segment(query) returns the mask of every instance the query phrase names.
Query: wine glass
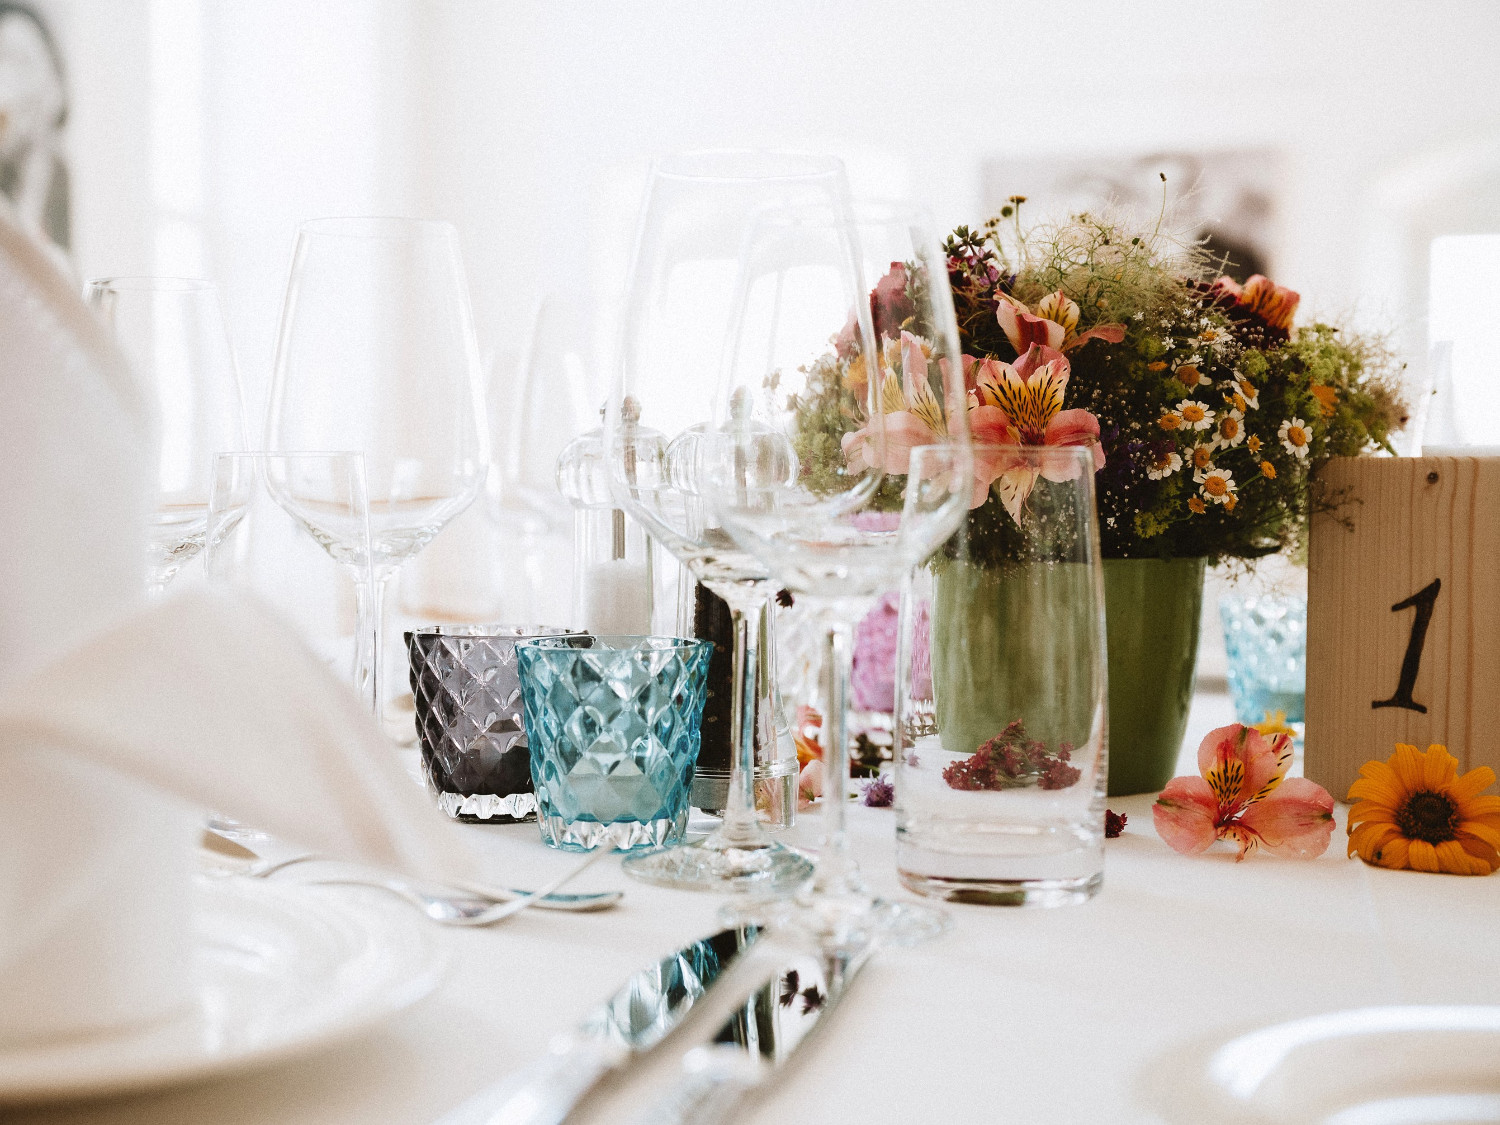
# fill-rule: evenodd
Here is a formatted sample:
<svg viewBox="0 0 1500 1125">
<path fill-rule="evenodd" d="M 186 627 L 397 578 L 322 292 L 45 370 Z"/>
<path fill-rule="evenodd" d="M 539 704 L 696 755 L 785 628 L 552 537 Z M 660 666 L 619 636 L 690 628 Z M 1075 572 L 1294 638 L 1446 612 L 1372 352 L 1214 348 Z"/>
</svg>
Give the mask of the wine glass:
<svg viewBox="0 0 1500 1125">
<path fill-rule="evenodd" d="M 392 577 L 480 493 L 488 463 L 479 360 L 468 293 L 454 227 L 444 222 L 377 217 L 319 219 L 302 224 L 298 233 L 277 344 L 266 443 L 272 451 L 352 450 L 364 453 L 374 582 L 370 594 L 376 700 L 386 709 L 383 633 L 386 590 Z"/>
<path fill-rule="evenodd" d="M 717 426 L 700 445 L 695 477 L 712 510 L 736 544 L 817 615 L 824 630 L 826 679 L 824 817 L 826 830 L 812 883 L 789 904 L 738 911 L 735 916 L 788 925 L 834 943 L 909 942 L 932 936 L 947 926 L 946 914 L 922 906 L 881 902 L 868 893 L 845 841 L 849 689 L 853 628 L 880 595 L 939 547 L 961 524 L 973 491 L 973 452 L 969 443 L 967 390 L 945 259 L 925 215 L 909 206 L 861 208 L 853 222 L 827 206 L 764 213 L 746 240 L 730 345 L 723 369 Z"/>
<path fill-rule="evenodd" d="M 661 159 L 652 166 L 623 313 L 624 332 L 616 381 L 608 401 L 605 431 L 607 465 L 617 502 L 704 585 L 729 605 L 734 635 L 729 741 L 736 751 L 723 820 L 714 832 L 696 843 L 626 859 L 625 870 L 646 881 L 688 889 L 747 890 L 784 894 L 806 882 L 813 867 L 802 855 L 774 841 L 757 819 L 752 795 L 761 612 L 776 588 L 764 564 L 738 547 L 707 510 L 691 476 L 697 449 L 714 424 L 717 373 L 723 358 L 743 239 L 762 208 L 816 203 L 842 212 L 848 208 L 843 164 L 834 158 L 775 153 L 706 152 Z"/>
<path fill-rule="evenodd" d="M 287 621 L 317 655 L 327 663 L 374 709 L 373 628 L 370 622 L 371 550 L 363 458 L 359 453 L 301 452 L 288 454 L 230 453 L 215 457 L 203 561 L 208 581 L 252 592 Z"/>
<path fill-rule="evenodd" d="M 212 460 L 216 453 L 246 449 L 243 404 L 217 286 L 208 280 L 160 277 L 112 277 L 89 280 L 84 299 L 109 328 L 157 410 L 159 441 L 155 470 L 156 497 L 148 539 L 148 580 L 151 596 L 159 596 L 180 568 L 202 550 L 208 515 Z"/>
</svg>

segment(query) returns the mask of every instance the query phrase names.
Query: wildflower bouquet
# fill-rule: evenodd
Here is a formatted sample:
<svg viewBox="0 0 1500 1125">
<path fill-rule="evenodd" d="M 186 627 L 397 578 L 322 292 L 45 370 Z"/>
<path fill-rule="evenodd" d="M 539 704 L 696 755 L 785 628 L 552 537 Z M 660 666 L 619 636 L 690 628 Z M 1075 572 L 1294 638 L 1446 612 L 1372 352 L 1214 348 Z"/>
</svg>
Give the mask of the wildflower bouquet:
<svg viewBox="0 0 1500 1125">
<path fill-rule="evenodd" d="M 1242 286 L 1220 275 L 1207 252 L 1157 232 L 1139 234 L 1110 219 L 1083 213 L 1060 225 L 1022 227 L 1019 197 L 977 231 L 960 226 L 944 245 L 962 343 L 961 369 L 978 458 L 967 541 L 973 560 L 994 565 L 1008 558 L 1017 523 L 1036 476 L 984 451 L 1009 444 L 1091 446 L 1094 450 L 1103 554 L 1107 558 L 1250 558 L 1300 546 L 1311 505 L 1311 474 L 1327 458 L 1389 449 L 1389 436 L 1405 420 L 1396 380 L 1399 369 L 1380 341 L 1321 323 L 1295 327 L 1299 295 L 1257 274 Z M 879 379 L 887 472 L 904 473 L 910 447 L 943 438 L 942 380 L 959 378 L 960 363 L 933 353 L 929 326 L 918 322 L 916 293 L 929 282 L 923 263 L 894 263 L 872 292 L 871 306 L 882 349 L 877 372 L 843 340 L 811 373 L 798 445 L 806 471 L 833 473 L 837 462 L 869 458 L 859 432 L 840 437 L 872 376 Z"/>
</svg>

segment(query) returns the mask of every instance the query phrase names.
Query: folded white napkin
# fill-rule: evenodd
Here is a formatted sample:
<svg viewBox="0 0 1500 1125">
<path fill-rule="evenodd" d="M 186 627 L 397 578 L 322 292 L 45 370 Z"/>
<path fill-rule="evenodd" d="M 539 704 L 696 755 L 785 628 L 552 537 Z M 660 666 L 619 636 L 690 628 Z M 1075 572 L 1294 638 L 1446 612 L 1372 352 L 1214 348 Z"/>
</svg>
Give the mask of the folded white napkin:
<svg viewBox="0 0 1500 1125">
<path fill-rule="evenodd" d="M 195 819 L 207 807 L 341 857 L 453 880 L 478 878 L 477 864 L 460 833 L 427 803 L 355 696 L 259 608 L 218 595 L 189 594 L 146 609 L 143 604 L 149 456 L 154 441 L 145 404 L 119 355 L 66 280 L 0 209 L 0 532 L 6 540 L 0 563 L 0 1047 L 156 1019 L 187 1000 L 191 989 L 189 874 Z"/>
</svg>

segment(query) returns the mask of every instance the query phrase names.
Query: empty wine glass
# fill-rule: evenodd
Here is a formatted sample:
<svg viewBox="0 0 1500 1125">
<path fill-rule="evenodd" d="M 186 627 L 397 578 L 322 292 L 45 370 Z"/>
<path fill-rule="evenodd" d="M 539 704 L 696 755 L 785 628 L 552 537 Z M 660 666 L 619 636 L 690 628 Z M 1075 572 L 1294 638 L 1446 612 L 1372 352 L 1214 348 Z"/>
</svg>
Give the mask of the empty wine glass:
<svg viewBox="0 0 1500 1125">
<path fill-rule="evenodd" d="M 730 739 L 736 750 L 723 822 L 709 837 L 689 845 L 630 858 L 624 866 L 635 878 L 683 888 L 787 892 L 806 882 L 812 866 L 802 855 L 776 842 L 758 822 L 753 801 L 756 676 L 762 609 L 776 588 L 764 564 L 737 546 L 704 506 L 691 474 L 698 443 L 713 426 L 717 381 L 734 299 L 740 248 L 758 213 L 766 207 L 818 204 L 840 211 L 847 210 L 847 188 L 842 162 L 832 158 L 773 153 L 713 152 L 675 156 L 654 163 L 645 199 L 623 315 L 624 334 L 616 382 L 609 399 L 605 431 L 607 461 L 617 502 L 701 582 L 730 606 L 734 635 Z"/>
<path fill-rule="evenodd" d="M 216 284 L 207 280 L 161 277 L 107 277 L 88 281 L 84 298 L 112 333 L 154 405 L 158 419 L 159 445 L 155 468 L 156 496 L 148 539 L 148 578 L 151 595 L 159 596 L 181 567 L 203 549 L 213 456 L 246 448 L 242 399 Z"/>
<path fill-rule="evenodd" d="M 483 484 L 488 460 L 478 354 L 469 297 L 454 227 L 444 222 L 378 217 L 320 219 L 302 224 L 298 234 L 277 343 L 266 442 L 273 451 L 352 450 L 364 453 L 374 580 L 370 609 L 376 638 L 373 662 L 377 697 L 385 711 L 384 614 L 387 585 L 405 561 L 419 553 L 445 525 L 474 500 Z"/>
<path fill-rule="evenodd" d="M 374 709 L 373 623 L 370 617 L 371 553 L 363 458 L 359 453 L 307 452 L 286 454 L 248 453 L 221 454 L 214 460 L 203 562 L 209 582 L 251 592 L 277 612 L 327 664 Z"/>
<path fill-rule="evenodd" d="M 745 242 L 730 350 L 724 364 L 717 427 L 699 446 L 697 484 L 734 543 L 818 615 L 826 635 L 824 834 L 813 883 L 788 904 L 738 911 L 735 916 L 789 925 L 833 943 L 920 940 L 944 929 L 947 916 L 923 906 L 876 901 L 866 889 L 845 841 L 849 686 L 853 628 L 879 596 L 941 545 L 962 521 L 973 489 L 973 454 L 968 440 L 967 391 L 945 260 L 925 215 L 914 209 L 894 206 L 860 210 L 855 223 L 828 207 L 788 209 L 762 215 Z"/>
</svg>

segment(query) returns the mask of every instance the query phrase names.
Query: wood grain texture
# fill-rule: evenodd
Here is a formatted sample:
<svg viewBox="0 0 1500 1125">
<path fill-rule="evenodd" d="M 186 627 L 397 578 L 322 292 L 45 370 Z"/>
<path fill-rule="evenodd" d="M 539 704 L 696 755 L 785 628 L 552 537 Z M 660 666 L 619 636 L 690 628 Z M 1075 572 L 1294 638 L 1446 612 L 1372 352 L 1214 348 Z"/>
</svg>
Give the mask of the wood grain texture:
<svg viewBox="0 0 1500 1125">
<path fill-rule="evenodd" d="M 1365 760 L 1389 757 L 1396 743 L 1445 743 L 1464 769 L 1486 764 L 1500 772 L 1500 457 L 1335 459 L 1322 471 L 1322 484 L 1347 499 L 1335 514 L 1313 517 L 1309 567 L 1305 773 L 1342 801 Z M 1418 608 L 1391 609 L 1417 594 L 1436 579 L 1440 581 L 1410 698 L 1427 711 L 1371 705 L 1396 696 Z"/>
</svg>

